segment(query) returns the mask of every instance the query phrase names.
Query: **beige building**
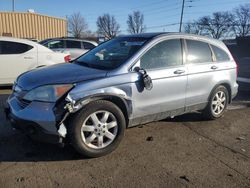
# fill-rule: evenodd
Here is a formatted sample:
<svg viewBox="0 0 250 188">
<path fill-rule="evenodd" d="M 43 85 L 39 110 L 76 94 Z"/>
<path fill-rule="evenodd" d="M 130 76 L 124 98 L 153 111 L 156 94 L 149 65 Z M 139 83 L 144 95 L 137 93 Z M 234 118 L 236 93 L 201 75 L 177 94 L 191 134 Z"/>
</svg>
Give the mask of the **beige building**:
<svg viewBox="0 0 250 188">
<path fill-rule="evenodd" d="M 0 36 L 9 36 L 21 38 L 25 38 L 42 40 L 44 39 L 58 37 L 63 37 L 67 36 L 67 20 L 65 19 L 52 17 L 29 12 L 25 13 L 15 12 L 0 12 Z"/>
</svg>

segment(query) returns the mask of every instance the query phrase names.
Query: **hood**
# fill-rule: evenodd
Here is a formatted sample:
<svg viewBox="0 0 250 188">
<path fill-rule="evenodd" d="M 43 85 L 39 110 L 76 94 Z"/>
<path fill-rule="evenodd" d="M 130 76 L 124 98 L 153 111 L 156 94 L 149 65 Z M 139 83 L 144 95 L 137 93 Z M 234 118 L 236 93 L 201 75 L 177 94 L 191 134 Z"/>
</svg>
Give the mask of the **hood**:
<svg viewBox="0 0 250 188">
<path fill-rule="evenodd" d="M 69 63 L 65 63 L 63 64 L 59 64 L 46 67 L 38 68 L 20 75 L 17 80 L 17 84 L 24 90 L 30 90 L 37 87 L 44 85 L 57 84 L 71 84 L 83 81 L 88 80 L 105 77 L 107 73 L 107 71 L 105 70 L 101 70 L 87 67 L 75 64 Z"/>
</svg>

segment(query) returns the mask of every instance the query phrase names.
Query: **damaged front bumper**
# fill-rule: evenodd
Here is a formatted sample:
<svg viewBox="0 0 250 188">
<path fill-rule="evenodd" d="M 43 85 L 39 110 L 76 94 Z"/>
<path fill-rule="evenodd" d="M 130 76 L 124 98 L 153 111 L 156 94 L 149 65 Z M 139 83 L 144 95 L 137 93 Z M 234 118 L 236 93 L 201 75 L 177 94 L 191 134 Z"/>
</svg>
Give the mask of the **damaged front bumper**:
<svg viewBox="0 0 250 188">
<path fill-rule="evenodd" d="M 5 108 L 6 117 L 10 122 L 13 128 L 20 130 L 28 135 L 35 140 L 50 143 L 59 144 L 63 144 L 65 138 L 67 133 L 67 130 L 65 126 L 62 121 L 58 121 L 59 115 L 55 113 L 55 103 L 51 103 L 35 101 L 29 103 L 19 100 L 16 96 L 12 95 L 8 99 Z"/>
</svg>

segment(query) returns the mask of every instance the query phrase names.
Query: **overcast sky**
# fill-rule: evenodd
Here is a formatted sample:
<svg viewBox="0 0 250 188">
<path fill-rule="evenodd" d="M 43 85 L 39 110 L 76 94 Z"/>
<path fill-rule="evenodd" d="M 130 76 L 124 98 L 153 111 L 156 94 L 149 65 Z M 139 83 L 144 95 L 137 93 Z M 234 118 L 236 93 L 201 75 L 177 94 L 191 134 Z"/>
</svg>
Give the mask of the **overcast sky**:
<svg viewBox="0 0 250 188">
<path fill-rule="evenodd" d="M 144 15 L 148 33 L 149 32 L 162 31 L 178 31 L 178 25 L 180 18 L 182 0 L 15 0 L 15 10 L 18 12 L 25 12 L 29 9 L 34 9 L 36 13 L 65 18 L 75 12 L 81 12 L 88 24 L 90 30 L 96 31 L 96 20 L 98 16 L 105 13 L 109 13 L 115 16 L 121 27 L 122 32 L 125 33 L 127 27 L 126 22 L 128 14 L 136 10 L 140 10 Z M 209 15 L 216 11 L 230 11 L 235 7 L 242 4 L 250 3 L 250 0 L 186 0 L 186 3 L 184 13 L 184 23 L 200 17 L 200 16 Z M 12 11 L 12 0 L 0 0 L 0 11 Z"/>
</svg>

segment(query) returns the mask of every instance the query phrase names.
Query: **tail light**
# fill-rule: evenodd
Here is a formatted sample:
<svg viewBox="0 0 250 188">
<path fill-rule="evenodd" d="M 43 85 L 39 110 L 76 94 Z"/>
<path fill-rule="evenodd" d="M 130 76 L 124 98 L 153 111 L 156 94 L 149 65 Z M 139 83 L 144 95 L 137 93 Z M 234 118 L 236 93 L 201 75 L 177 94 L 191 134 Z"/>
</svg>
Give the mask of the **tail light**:
<svg viewBox="0 0 250 188">
<path fill-rule="evenodd" d="M 236 77 L 238 77 L 239 68 L 237 62 L 235 61 L 235 57 L 234 60 L 236 67 Z"/>
<path fill-rule="evenodd" d="M 71 57 L 72 56 L 68 55 L 64 57 L 64 61 L 66 62 L 70 62 L 71 58 Z"/>
</svg>

